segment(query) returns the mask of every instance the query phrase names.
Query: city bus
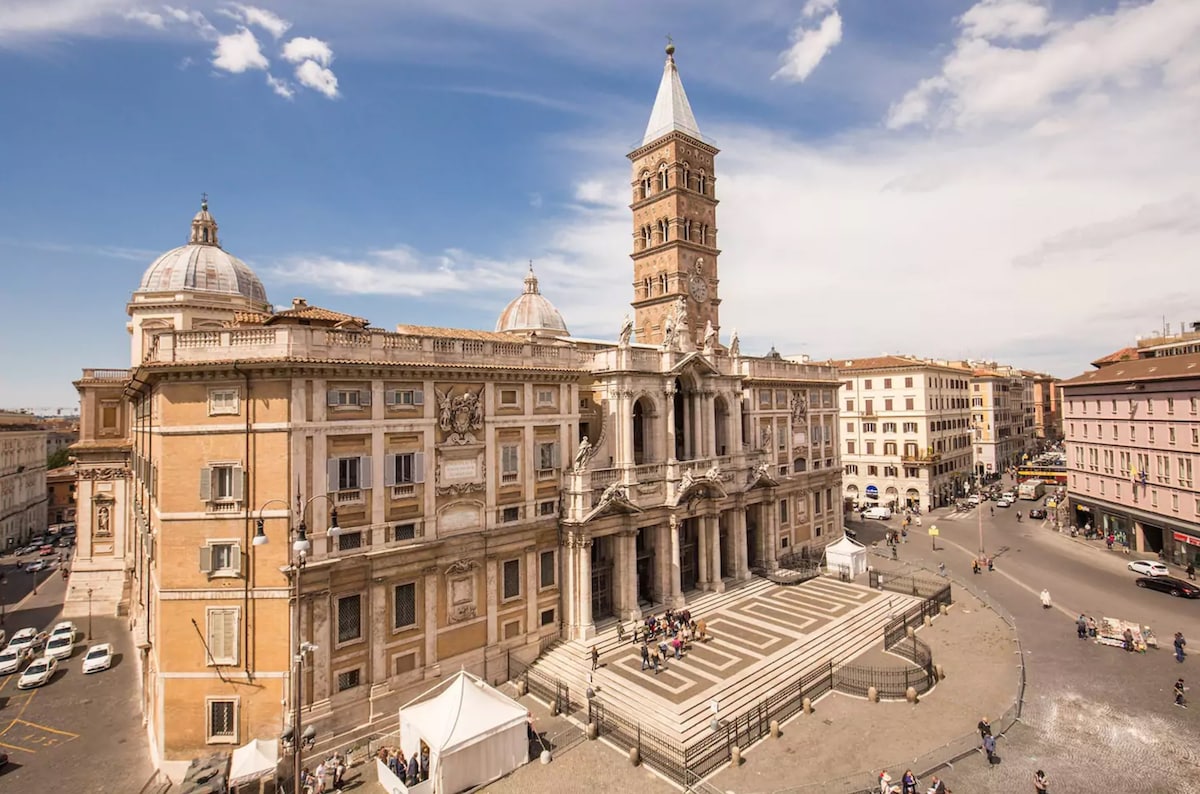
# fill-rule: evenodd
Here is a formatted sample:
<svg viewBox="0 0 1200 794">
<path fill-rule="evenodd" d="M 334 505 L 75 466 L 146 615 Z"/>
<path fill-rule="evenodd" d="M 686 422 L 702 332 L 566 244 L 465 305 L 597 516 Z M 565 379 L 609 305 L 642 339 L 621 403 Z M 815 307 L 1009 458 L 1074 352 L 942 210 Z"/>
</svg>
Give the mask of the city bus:
<svg viewBox="0 0 1200 794">
<path fill-rule="evenodd" d="M 1018 469 L 1017 477 L 1018 483 L 1022 482 L 1028 479 L 1040 479 L 1048 486 L 1067 486 L 1067 476 L 1065 467 L 1038 466 L 1026 465 Z"/>
</svg>

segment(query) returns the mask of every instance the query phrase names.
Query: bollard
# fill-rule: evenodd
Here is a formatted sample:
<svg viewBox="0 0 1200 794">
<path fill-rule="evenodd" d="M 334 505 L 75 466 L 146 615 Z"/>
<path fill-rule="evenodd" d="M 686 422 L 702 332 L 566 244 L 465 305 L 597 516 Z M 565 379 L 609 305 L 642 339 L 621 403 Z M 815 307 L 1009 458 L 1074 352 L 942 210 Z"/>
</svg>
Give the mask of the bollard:
<svg viewBox="0 0 1200 794">
<path fill-rule="evenodd" d="M 927 628 L 932 625 L 932 619 L 929 615 L 925 615 L 923 621 L 923 625 Z"/>
<path fill-rule="evenodd" d="M 915 637 L 915 630 L 911 627 L 906 627 L 906 638 L 911 639 Z"/>
<path fill-rule="evenodd" d="M 524 680 L 518 680 L 516 683 L 516 691 L 518 699 L 527 695 L 528 691 L 527 684 Z"/>
<path fill-rule="evenodd" d="M 596 722 L 588 722 L 586 729 L 586 736 L 589 741 L 597 739 L 598 734 L 598 730 Z"/>
<path fill-rule="evenodd" d="M 948 615 L 948 606 L 945 604 L 939 604 L 939 614 L 943 616 Z"/>
<path fill-rule="evenodd" d="M 935 675 L 935 679 L 939 681 L 943 680 L 945 676 L 944 667 L 940 664 L 935 664 L 934 667 Z"/>
<path fill-rule="evenodd" d="M 869 702 L 879 702 L 878 690 L 875 686 L 870 686 L 867 691 L 867 698 Z"/>
<path fill-rule="evenodd" d="M 802 701 L 802 709 L 805 714 L 811 714 L 813 710 L 812 702 L 810 698 L 805 697 Z"/>
<path fill-rule="evenodd" d="M 551 716 L 559 716 L 561 712 L 557 700 L 551 705 Z"/>
<path fill-rule="evenodd" d="M 911 686 L 907 688 L 905 697 L 907 701 L 913 704 L 918 703 L 918 696 L 915 687 Z"/>
<path fill-rule="evenodd" d="M 736 769 L 742 764 L 741 748 L 735 745 L 731 751 L 730 764 L 730 768 Z"/>
<path fill-rule="evenodd" d="M 628 757 L 630 764 L 635 767 L 640 764 L 640 754 L 637 747 L 631 747 L 629 750 Z"/>
<path fill-rule="evenodd" d="M 541 752 L 540 757 L 540 761 L 542 765 L 547 765 L 551 762 L 552 758 L 551 752 L 547 749 Z"/>
<path fill-rule="evenodd" d="M 769 722 L 769 728 L 770 734 L 772 738 L 779 738 L 781 734 L 779 723 L 776 719 Z"/>
</svg>

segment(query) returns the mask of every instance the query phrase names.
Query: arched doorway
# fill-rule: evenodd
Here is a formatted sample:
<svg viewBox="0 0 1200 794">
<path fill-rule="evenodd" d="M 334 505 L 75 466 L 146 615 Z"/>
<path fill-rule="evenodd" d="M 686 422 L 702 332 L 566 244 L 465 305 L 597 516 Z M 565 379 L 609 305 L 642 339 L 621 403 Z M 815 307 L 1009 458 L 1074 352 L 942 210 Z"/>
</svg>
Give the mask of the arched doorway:
<svg viewBox="0 0 1200 794">
<path fill-rule="evenodd" d="M 647 397 L 643 396 L 637 399 L 633 406 L 632 418 L 633 426 L 633 450 L 634 464 L 639 466 L 652 460 L 653 432 L 653 418 L 655 413 L 653 404 Z"/>
<path fill-rule="evenodd" d="M 921 508 L 919 491 L 914 488 L 908 488 L 905 495 L 906 505 L 909 508 L 918 510 Z"/>
<path fill-rule="evenodd" d="M 724 456 L 732 453 L 729 431 L 730 427 L 730 414 L 728 404 L 723 396 L 717 395 L 714 400 L 714 428 L 717 456 Z"/>
<path fill-rule="evenodd" d="M 883 501 L 886 506 L 896 509 L 899 505 L 899 497 L 897 489 L 894 487 L 890 486 L 886 488 Z"/>
<path fill-rule="evenodd" d="M 852 484 L 845 487 L 845 494 L 846 498 L 851 500 L 856 503 L 859 501 L 859 489 L 857 485 Z"/>
</svg>

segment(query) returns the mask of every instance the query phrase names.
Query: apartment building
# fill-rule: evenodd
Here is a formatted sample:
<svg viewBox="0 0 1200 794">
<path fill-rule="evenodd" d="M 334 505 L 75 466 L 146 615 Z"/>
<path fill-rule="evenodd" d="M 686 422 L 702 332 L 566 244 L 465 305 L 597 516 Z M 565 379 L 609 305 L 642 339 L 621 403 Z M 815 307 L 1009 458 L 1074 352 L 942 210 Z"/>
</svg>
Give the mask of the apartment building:
<svg viewBox="0 0 1200 794">
<path fill-rule="evenodd" d="M 852 503 L 923 509 L 942 506 L 965 494 L 972 467 L 969 396 L 971 379 L 962 369 L 905 356 L 884 356 L 872 358 L 835 360 L 828 363 L 837 367 L 842 383 L 839 419 L 842 427 L 843 497 Z"/>
<path fill-rule="evenodd" d="M 46 476 L 48 501 L 47 506 L 47 522 L 52 525 L 57 524 L 74 523 L 76 514 L 76 487 L 78 475 L 74 463 L 48 471 Z"/>
<path fill-rule="evenodd" d="M 1068 458 L 1068 490 L 1072 519 L 1076 526 L 1092 525 L 1141 552 L 1161 552 L 1167 560 L 1182 565 L 1189 561 L 1200 564 L 1200 490 L 1194 477 L 1200 466 L 1200 353 L 1183 353 L 1175 355 L 1117 361 L 1062 383 L 1065 435 Z"/>
<path fill-rule="evenodd" d="M 968 364 L 970 368 L 970 422 L 974 452 L 974 472 L 977 477 L 990 477 L 1019 464 L 1031 446 L 1035 425 L 1034 413 L 1026 411 L 1028 380 L 1017 370 L 1005 366 Z"/>
<path fill-rule="evenodd" d="M 26 542 L 35 533 L 43 530 L 47 527 L 46 444 L 47 432 L 33 415 L 15 412 L 0 412 L 0 542 L 5 550 L 10 550 Z"/>
</svg>

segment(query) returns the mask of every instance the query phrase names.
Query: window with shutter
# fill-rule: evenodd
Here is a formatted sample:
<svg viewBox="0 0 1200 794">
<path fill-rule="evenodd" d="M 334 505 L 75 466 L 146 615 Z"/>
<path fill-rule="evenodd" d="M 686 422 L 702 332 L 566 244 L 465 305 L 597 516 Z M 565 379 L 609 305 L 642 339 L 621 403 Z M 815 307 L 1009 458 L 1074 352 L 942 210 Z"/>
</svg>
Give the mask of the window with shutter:
<svg viewBox="0 0 1200 794">
<path fill-rule="evenodd" d="M 394 454 L 386 454 L 384 460 L 385 464 L 384 469 L 384 487 L 390 487 L 397 484 L 397 460 L 398 456 Z"/>
<path fill-rule="evenodd" d="M 207 609 L 207 634 L 209 658 L 207 665 L 236 665 L 238 661 L 238 628 L 240 609 L 235 607 L 223 607 Z"/>
<path fill-rule="evenodd" d="M 370 389 L 359 390 L 358 404 L 361 406 L 370 406 L 372 398 Z"/>
<path fill-rule="evenodd" d="M 202 573 L 211 573 L 213 570 L 212 547 L 206 545 L 199 548 L 199 568 Z"/>
<path fill-rule="evenodd" d="M 201 501 L 206 503 L 212 500 L 212 483 L 213 477 L 212 468 L 208 467 L 203 467 L 200 471 L 200 477 L 199 492 Z"/>
<path fill-rule="evenodd" d="M 413 454 L 413 462 L 412 466 L 413 470 L 413 483 L 419 484 L 425 482 L 425 453 L 418 452 Z"/>
<path fill-rule="evenodd" d="M 372 488 L 372 458 L 362 455 L 359 459 L 359 488 L 368 489 Z"/>
</svg>

